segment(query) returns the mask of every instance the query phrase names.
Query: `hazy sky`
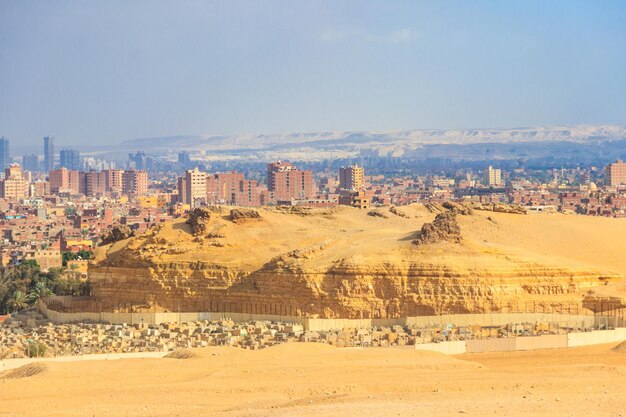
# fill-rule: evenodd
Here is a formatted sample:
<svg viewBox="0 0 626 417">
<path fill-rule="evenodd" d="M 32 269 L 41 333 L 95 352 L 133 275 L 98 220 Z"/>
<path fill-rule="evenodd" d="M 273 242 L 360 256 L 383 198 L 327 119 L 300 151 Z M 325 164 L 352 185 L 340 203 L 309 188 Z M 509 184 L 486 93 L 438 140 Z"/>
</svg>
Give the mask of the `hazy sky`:
<svg viewBox="0 0 626 417">
<path fill-rule="evenodd" d="M 494 127 L 590 123 L 626 123 L 626 1 L 618 1 L 368 1 L 129 1 L 0 0 L 0 133 L 14 144 L 40 144 L 42 135 L 56 135 L 58 145 L 117 143 L 130 138 L 184 134 L 268 133 L 321 130 L 370 130 L 426 128 Z"/>
</svg>

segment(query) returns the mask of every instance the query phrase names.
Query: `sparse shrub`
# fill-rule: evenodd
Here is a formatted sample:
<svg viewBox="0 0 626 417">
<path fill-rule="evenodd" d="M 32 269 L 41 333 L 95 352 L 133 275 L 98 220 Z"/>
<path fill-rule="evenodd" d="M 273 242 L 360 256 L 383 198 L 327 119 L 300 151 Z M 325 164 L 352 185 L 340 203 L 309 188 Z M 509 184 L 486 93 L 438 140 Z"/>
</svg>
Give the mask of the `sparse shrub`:
<svg viewBox="0 0 626 417">
<path fill-rule="evenodd" d="M 32 342 L 29 342 L 26 348 L 26 354 L 29 358 L 38 357 L 44 357 L 47 347 L 46 345 L 40 342 L 34 341 L 30 341 Z"/>
</svg>

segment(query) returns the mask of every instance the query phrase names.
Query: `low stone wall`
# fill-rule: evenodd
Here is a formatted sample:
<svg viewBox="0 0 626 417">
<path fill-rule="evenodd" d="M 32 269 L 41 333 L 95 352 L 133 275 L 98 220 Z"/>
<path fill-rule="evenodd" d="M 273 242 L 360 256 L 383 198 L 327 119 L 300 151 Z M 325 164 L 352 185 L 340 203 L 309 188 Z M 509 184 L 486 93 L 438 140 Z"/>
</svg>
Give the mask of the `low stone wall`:
<svg viewBox="0 0 626 417">
<path fill-rule="evenodd" d="M 591 345 L 609 343 L 618 342 L 626 340 L 626 328 L 617 328 L 613 330 L 604 330 L 581 333 L 568 333 L 568 347 L 573 347 Z"/>
<path fill-rule="evenodd" d="M 405 320 L 407 325 L 427 326 L 431 325 L 452 323 L 458 326 L 478 325 L 485 326 L 501 326 L 512 323 L 530 323 L 541 322 L 558 323 L 560 327 L 567 328 L 589 328 L 594 325 L 595 319 L 593 315 L 560 314 L 554 313 L 487 313 L 483 314 L 456 314 L 433 316 L 429 316 L 407 317 Z"/>
<path fill-rule="evenodd" d="M 496 352 L 501 352 L 516 351 L 516 344 L 515 342 L 516 338 L 496 338 L 494 339 L 478 339 L 468 340 L 465 342 L 466 346 L 466 353 L 473 353 Z"/>
<path fill-rule="evenodd" d="M 532 337 L 519 337 L 515 338 L 515 345 L 516 351 L 563 348 L 569 347 L 568 342 L 568 335 L 564 334 L 562 335 L 547 335 Z"/>
<path fill-rule="evenodd" d="M 449 341 L 451 342 L 433 343 L 416 344 L 415 347 L 416 350 L 422 350 L 439 352 L 440 353 L 452 355 L 457 354 L 462 354 L 466 353 L 466 343 L 463 341 Z"/>
<path fill-rule="evenodd" d="M 74 313 L 58 312 L 48 308 L 45 304 L 41 303 L 39 307 L 42 313 L 51 321 L 57 323 L 88 322 L 100 322 L 114 324 L 156 324 L 172 322 L 185 322 L 201 320 L 216 320 L 228 318 L 237 321 L 249 321 L 253 320 L 274 321 L 278 321 L 288 323 L 304 324 L 305 319 L 301 317 L 269 315 L 261 315 L 238 313 L 203 312 L 191 313 L 161 313 L 157 312 L 133 313 L 93 312 L 84 312 Z"/>
<path fill-rule="evenodd" d="M 626 328 L 619 328 L 612 330 L 603 330 L 588 332 L 572 333 L 560 335 L 550 335 L 504 338 L 482 339 L 476 339 L 465 341 L 455 341 L 436 343 L 419 344 L 414 346 L 418 350 L 429 350 L 447 354 L 524 351 L 545 349 L 568 348 L 610 343 L 614 343 L 626 340 Z"/>
<path fill-rule="evenodd" d="M 544 349 L 563 348 L 568 347 L 568 343 L 567 334 L 561 335 L 552 335 L 532 336 L 489 339 L 476 339 L 466 341 L 466 353 L 500 352 L 520 351 Z"/>
<path fill-rule="evenodd" d="M 547 313 L 500 313 L 478 314 L 463 314 L 409 317 L 394 319 L 322 319 L 283 315 L 219 312 L 192 312 L 178 313 L 170 312 L 166 313 L 152 312 L 130 313 L 96 312 L 82 312 L 70 313 L 54 311 L 41 302 L 40 309 L 45 316 L 50 320 L 57 323 L 80 322 L 87 321 L 117 324 L 136 324 L 140 323 L 155 324 L 170 322 L 181 322 L 201 320 L 216 320 L 227 318 L 237 321 L 250 321 L 257 320 L 276 321 L 301 324 L 306 330 L 321 331 L 349 328 L 402 325 L 425 327 L 441 324 L 453 324 L 457 326 L 479 325 L 484 326 L 500 326 L 512 323 L 534 323 L 539 322 L 558 323 L 560 327 L 573 328 L 591 328 L 599 320 L 590 315 L 551 314 Z"/>
</svg>

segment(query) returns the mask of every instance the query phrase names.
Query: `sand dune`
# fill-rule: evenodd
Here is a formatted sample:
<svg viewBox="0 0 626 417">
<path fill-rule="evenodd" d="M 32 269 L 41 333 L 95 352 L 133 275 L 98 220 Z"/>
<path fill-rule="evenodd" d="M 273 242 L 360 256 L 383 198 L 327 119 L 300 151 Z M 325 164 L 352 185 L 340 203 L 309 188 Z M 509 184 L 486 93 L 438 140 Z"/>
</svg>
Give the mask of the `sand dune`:
<svg viewBox="0 0 626 417">
<path fill-rule="evenodd" d="M 468 415 L 473 416 L 496 415 L 517 416 L 526 415 L 549 416 L 559 415 L 616 416 L 623 412 L 626 401 L 626 353 L 612 351 L 614 344 L 566 350 L 481 354 L 450 357 L 435 353 L 402 349 L 336 349 L 325 344 L 283 344 L 260 352 L 225 347 L 196 350 L 190 359 L 137 359 L 64 363 L 46 363 L 46 372 L 26 378 L 0 380 L 0 415 L 39 416 L 167 416 L 207 415 L 216 416 L 359 416 L 366 414 L 378 416 Z"/>
</svg>

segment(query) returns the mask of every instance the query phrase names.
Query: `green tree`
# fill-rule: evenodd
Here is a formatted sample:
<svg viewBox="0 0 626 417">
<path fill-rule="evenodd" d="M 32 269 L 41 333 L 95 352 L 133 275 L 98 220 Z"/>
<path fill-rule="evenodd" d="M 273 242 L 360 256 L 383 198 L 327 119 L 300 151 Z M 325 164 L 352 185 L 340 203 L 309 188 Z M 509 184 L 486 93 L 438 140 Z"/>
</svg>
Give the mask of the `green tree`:
<svg viewBox="0 0 626 417">
<path fill-rule="evenodd" d="M 29 268 L 36 272 L 38 272 L 40 271 L 40 267 L 37 261 L 33 259 L 28 259 L 30 260 L 24 260 L 22 263 L 22 264 L 25 268 Z"/>
<path fill-rule="evenodd" d="M 47 286 L 44 282 L 37 282 L 32 290 L 28 296 L 28 301 L 35 305 L 41 299 L 53 295 L 53 293 Z"/>
<path fill-rule="evenodd" d="M 80 259 L 81 260 L 89 260 L 93 258 L 93 253 L 94 252 L 82 249 L 75 253 L 73 252 L 64 252 L 62 256 L 62 260 L 64 268 L 66 266 L 67 266 L 68 261 Z"/>
<path fill-rule="evenodd" d="M 12 293 L 7 302 L 7 306 L 14 312 L 24 309 L 28 307 L 28 296 L 24 292 L 17 290 Z"/>
</svg>

